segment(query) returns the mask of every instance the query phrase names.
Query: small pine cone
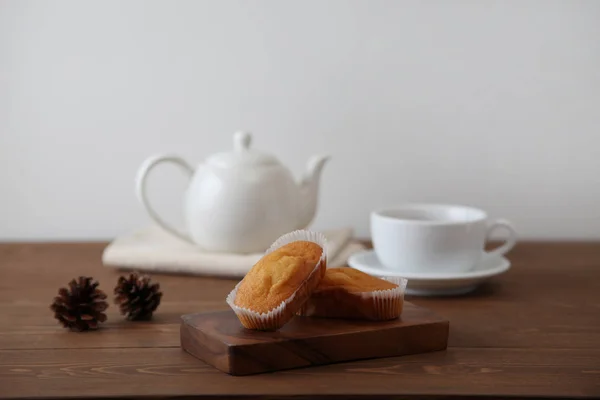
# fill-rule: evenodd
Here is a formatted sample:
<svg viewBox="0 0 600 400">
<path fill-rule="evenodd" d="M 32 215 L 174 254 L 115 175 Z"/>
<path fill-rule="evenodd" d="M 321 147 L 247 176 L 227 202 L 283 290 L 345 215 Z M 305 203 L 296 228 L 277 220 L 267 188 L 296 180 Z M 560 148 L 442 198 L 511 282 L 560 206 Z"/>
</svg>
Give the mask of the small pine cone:
<svg viewBox="0 0 600 400">
<path fill-rule="evenodd" d="M 109 307 L 105 300 L 107 296 L 101 290 L 97 289 L 98 282 L 92 282 L 93 278 L 81 276 L 77 280 L 73 279 L 69 284 L 69 288 L 60 288 L 58 294 L 49 308 L 54 312 L 54 316 L 64 327 L 72 330 L 81 331 L 94 330 L 98 328 L 99 323 L 106 321 L 106 314 L 103 312 Z"/>
<path fill-rule="evenodd" d="M 141 276 L 137 273 L 133 273 L 126 277 L 120 277 L 114 290 L 115 296 L 115 303 L 119 305 L 121 314 L 125 315 L 128 320 L 147 320 L 152 318 L 152 315 L 159 305 L 162 297 L 162 292 L 159 291 L 160 288 L 158 283 L 150 284 L 150 278 L 145 275 Z"/>
</svg>

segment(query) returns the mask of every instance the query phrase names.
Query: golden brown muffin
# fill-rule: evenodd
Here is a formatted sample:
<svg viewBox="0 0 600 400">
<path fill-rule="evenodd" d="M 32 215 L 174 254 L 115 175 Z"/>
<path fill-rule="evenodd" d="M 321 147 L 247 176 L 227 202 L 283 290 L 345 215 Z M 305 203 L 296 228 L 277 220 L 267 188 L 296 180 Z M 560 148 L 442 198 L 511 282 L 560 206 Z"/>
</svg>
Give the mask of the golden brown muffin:
<svg viewBox="0 0 600 400">
<path fill-rule="evenodd" d="M 355 319 L 382 320 L 394 319 L 400 316 L 403 308 L 405 280 L 398 279 L 398 284 L 372 276 L 352 268 L 343 267 L 329 269 L 309 299 L 301 308 L 299 315 L 319 317 Z"/>
<path fill-rule="evenodd" d="M 375 277 L 352 268 L 332 268 L 327 270 L 324 277 L 320 282 L 316 290 L 318 292 L 342 288 L 346 291 L 351 293 L 370 292 L 374 291 L 392 289 L 398 286 L 388 281 Z"/>
<path fill-rule="evenodd" d="M 323 250 L 318 244 L 306 241 L 297 241 L 286 245 L 266 255 L 247 273 L 238 289 L 237 295 L 234 304 L 241 307 L 264 314 L 278 306 L 295 292 L 314 270 L 322 254 Z"/>
<path fill-rule="evenodd" d="M 318 243 L 307 240 L 296 240 L 273 250 L 260 259 L 251 269 L 230 295 L 228 301 L 244 327 L 251 329 L 268 330 L 275 330 L 280 328 L 294 316 L 316 287 L 324 274 L 326 266 L 326 256 L 324 248 Z"/>
</svg>

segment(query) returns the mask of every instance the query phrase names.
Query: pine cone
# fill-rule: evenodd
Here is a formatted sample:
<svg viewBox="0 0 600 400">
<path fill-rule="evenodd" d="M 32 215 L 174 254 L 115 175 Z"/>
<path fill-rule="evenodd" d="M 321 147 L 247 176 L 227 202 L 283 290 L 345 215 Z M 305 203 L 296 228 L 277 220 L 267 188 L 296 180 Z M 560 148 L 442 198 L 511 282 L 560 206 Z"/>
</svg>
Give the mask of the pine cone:
<svg viewBox="0 0 600 400">
<path fill-rule="evenodd" d="M 77 280 L 73 279 L 69 284 L 69 289 L 65 288 L 59 288 L 59 296 L 55 297 L 50 309 L 54 312 L 54 317 L 66 328 L 79 331 L 84 331 L 97 329 L 99 323 L 106 321 L 106 314 L 102 313 L 107 309 L 106 295 L 101 290 L 97 289 L 98 282 L 91 283 L 93 278 L 81 276 Z"/>
<path fill-rule="evenodd" d="M 133 273 L 126 277 L 120 277 L 113 293 L 117 295 L 114 302 L 120 306 L 121 314 L 125 315 L 128 320 L 138 320 L 151 319 L 153 313 L 157 308 L 160 303 L 162 296 L 162 292 L 159 292 L 159 283 L 150 284 L 150 278 L 145 275 L 141 276 L 137 273 Z"/>
</svg>

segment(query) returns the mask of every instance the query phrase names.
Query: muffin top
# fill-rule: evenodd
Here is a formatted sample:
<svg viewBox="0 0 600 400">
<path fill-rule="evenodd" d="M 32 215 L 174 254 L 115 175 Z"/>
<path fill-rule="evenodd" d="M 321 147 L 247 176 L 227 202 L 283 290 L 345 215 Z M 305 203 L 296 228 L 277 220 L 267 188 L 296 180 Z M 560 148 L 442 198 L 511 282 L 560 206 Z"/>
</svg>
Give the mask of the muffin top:
<svg viewBox="0 0 600 400">
<path fill-rule="evenodd" d="M 265 313 L 275 308 L 292 295 L 310 275 L 317 265 L 324 251 L 318 244 L 307 241 L 295 241 L 279 248 L 261 258 L 246 275 L 239 286 L 234 303 L 235 305 L 261 313 Z"/>
<path fill-rule="evenodd" d="M 370 292 L 375 291 L 392 289 L 398 286 L 390 282 L 370 275 L 355 269 L 346 267 L 328 269 L 317 287 L 316 292 L 321 292 L 329 290 L 342 289 L 352 293 Z"/>
</svg>

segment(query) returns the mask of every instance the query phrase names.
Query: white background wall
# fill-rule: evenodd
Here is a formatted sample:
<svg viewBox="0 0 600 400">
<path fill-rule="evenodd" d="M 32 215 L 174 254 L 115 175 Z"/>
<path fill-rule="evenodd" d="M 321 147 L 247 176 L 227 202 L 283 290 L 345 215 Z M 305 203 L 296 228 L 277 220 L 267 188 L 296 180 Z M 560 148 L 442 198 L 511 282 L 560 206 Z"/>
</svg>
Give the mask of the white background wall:
<svg viewBox="0 0 600 400">
<path fill-rule="evenodd" d="M 133 180 L 139 164 L 150 154 L 176 151 L 195 164 L 211 153 L 230 148 L 232 132 L 245 128 L 255 133 L 254 145 L 278 156 L 298 175 L 306 158 L 317 152 L 331 152 L 332 160 L 324 172 L 320 207 L 315 229 L 352 225 L 360 236 L 368 235 L 368 211 L 378 206 L 411 201 L 462 203 L 486 208 L 491 215 L 510 218 L 525 238 L 600 238 L 600 1 L 299 1 L 0 1 L 0 239 L 103 239 L 150 223 L 133 194 Z M 186 182 L 177 169 L 166 167 L 152 179 L 151 192 L 158 209 L 179 223 L 180 194 Z"/>
</svg>

